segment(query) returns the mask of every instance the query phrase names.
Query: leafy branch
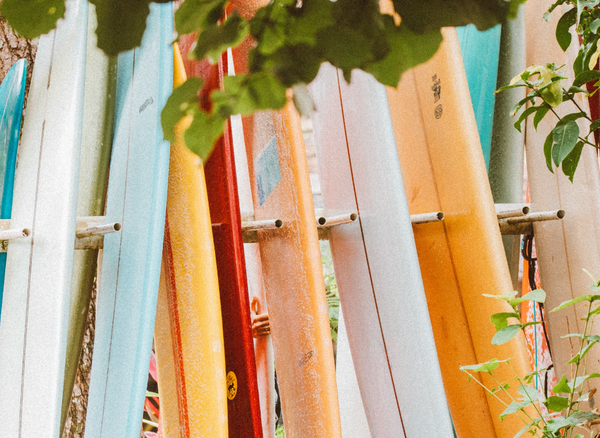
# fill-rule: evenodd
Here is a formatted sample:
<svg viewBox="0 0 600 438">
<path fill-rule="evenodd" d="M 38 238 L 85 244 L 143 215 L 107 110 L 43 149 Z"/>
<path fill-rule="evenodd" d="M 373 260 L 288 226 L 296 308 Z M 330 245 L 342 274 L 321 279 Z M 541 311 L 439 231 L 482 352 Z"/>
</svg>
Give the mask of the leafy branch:
<svg viewBox="0 0 600 438">
<path fill-rule="evenodd" d="M 535 130 L 548 113 L 552 113 L 557 119 L 553 129 L 548 135 L 544 144 L 544 152 L 548 169 L 554 173 L 554 166 L 561 166 L 564 174 L 573 182 L 575 172 L 584 146 L 598 147 L 594 138 L 590 139 L 591 135 L 600 128 L 600 120 L 593 120 L 577 101 L 576 95 L 580 93 L 582 98 L 586 98 L 596 93 L 600 84 L 600 71 L 595 70 L 600 54 L 598 43 L 600 39 L 600 0 L 556 0 L 545 15 L 546 20 L 559 5 L 571 5 L 557 22 L 556 39 L 564 52 L 572 43 L 572 30 L 573 26 L 580 41 L 578 55 L 573 64 L 575 77 L 571 85 L 567 87 L 560 85 L 568 78 L 559 70 L 563 67 L 551 63 L 541 66 L 532 66 L 513 79 L 509 85 L 500 88 L 496 93 L 518 87 L 527 87 L 531 92 L 514 107 L 513 116 L 523 109 L 515 123 L 515 128 L 521 131 L 522 121 L 533 115 L 533 125 Z M 568 101 L 577 110 L 562 116 L 555 109 Z M 581 134 L 579 121 L 585 120 L 588 132 L 584 135 Z"/>
<path fill-rule="evenodd" d="M 387 12 L 383 14 L 376 0 L 274 0 L 250 14 L 235 9 L 243 3 L 226 0 L 185 0 L 175 13 L 175 26 L 179 35 L 197 33 L 196 44 L 191 56 L 199 60 L 206 57 L 214 64 L 228 47 L 234 48 L 251 38 L 254 44 L 248 55 L 248 68 L 234 78 L 226 78 L 223 89 L 212 91 L 210 109 L 199 108 L 197 94 L 201 83 L 192 77 L 181 91 L 175 90 L 162 113 L 162 123 L 165 139 L 173 139 L 173 126 L 185 115 L 193 118 L 184 136 L 188 147 L 204 159 L 208 156 L 216 139 L 221 135 L 226 120 L 233 114 L 251 114 L 257 110 L 282 108 L 291 94 L 299 111 L 305 113 L 312 109 L 306 87 L 316 76 L 322 63 L 326 61 L 341 69 L 347 81 L 353 69 L 360 69 L 372 74 L 382 84 L 396 86 L 403 72 L 431 58 L 441 43 L 440 27 L 459 26 L 473 23 L 481 30 L 489 28 L 509 17 L 514 17 L 522 0 L 430 0 L 426 2 L 415 0 L 391 0 Z M 152 0 L 88 0 L 97 7 L 98 23 L 98 46 L 111 56 L 133 48 L 141 43 Z M 2 0 L 0 11 L 15 30 L 26 38 L 34 38 L 53 29 L 66 12 L 65 0 Z M 157 3 L 168 3 L 173 0 L 153 0 Z"/>
<path fill-rule="evenodd" d="M 551 311 L 558 311 L 580 303 L 587 305 L 583 334 L 566 334 L 566 336 L 580 339 L 579 350 L 567 363 L 575 366 L 570 380 L 564 375 L 552 389 L 553 395 L 546 398 L 531 384 L 534 378 L 541 380 L 548 369 L 536 369 L 521 378 L 511 367 L 509 359 L 502 360 L 494 359 L 481 364 L 464 366 L 460 369 L 467 373 L 469 377 L 481 385 L 489 394 L 502 402 L 506 408 L 500 416 L 501 419 L 509 415 L 515 415 L 526 425 L 514 438 L 520 437 L 528 432 L 534 436 L 548 438 L 583 438 L 583 435 L 574 435 L 579 428 L 593 434 L 592 426 L 600 423 L 600 414 L 598 410 L 586 411 L 580 410 L 580 404 L 590 400 L 596 390 L 584 392 L 584 383 L 591 379 L 600 378 L 600 373 L 586 374 L 588 353 L 600 340 L 600 336 L 590 334 L 592 330 L 593 320 L 600 312 L 600 283 L 594 279 L 594 283 L 589 287 L 594 293 L 589 295 L 581 296 L 563 303 Z M 520 298 L 516 298 L 517 292 L 500 296 L 490 295 L 486 296 L 506 301 L 512 307 L 513 312 L 498 313 L 491 316 L 491 322 L 495 325 L 496 333 L 491 344 L 500 345 L 512 339 L 520 332 L 524 332 L 526 328 L 539 322 L 521 323 L 518 306 L 525 301 L 545 302 L 546 295 L 543 290 L 537 289 Z M 514 378 L 506 382 L 499 382 L 492 373 L 503 364 L 511 368 Z M 492 377 L 498 386 L 491 388 L 486 387 L 477 376 L 478 373 L 486 373 Z M 514 380 L 518 385 L 518 393 L 522 398 L 517 400 L 509 393 L 510 385 Z M 548 410 L 560 414 L 551 416 L 544 416 L 539 405 L 544 405 Z M 536 419 L 531 416 L 526 408 L 533 408 L 537 415 Z M 508 323 L 514 319 L 517 323 Z"/>
</svg>

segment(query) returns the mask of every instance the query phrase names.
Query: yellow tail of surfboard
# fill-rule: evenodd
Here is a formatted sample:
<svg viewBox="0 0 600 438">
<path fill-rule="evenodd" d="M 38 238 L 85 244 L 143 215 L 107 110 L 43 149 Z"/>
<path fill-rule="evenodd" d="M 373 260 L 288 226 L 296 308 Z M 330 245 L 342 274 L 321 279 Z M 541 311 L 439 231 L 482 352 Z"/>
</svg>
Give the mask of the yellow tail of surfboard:
<svg viewBox="0 0 600 438">
<path fill-rule="evenodd" d="M 228 437 L 225 362 L 219 289 L 208 202 L 202 160 L 187 149 L 182 139 L 182 134 L 189 120 L 183 120 L 177 128 L 177 142 L 172 145 L 170 163 L 164 250 L 155 333 L 159 391 L 161 395 L 161 415 L 165 438 L 178 437 Z M 186 77 L 179 49 L 175 44 L 174 53 L 174 88 L 182 84 Z"/>
</svg>

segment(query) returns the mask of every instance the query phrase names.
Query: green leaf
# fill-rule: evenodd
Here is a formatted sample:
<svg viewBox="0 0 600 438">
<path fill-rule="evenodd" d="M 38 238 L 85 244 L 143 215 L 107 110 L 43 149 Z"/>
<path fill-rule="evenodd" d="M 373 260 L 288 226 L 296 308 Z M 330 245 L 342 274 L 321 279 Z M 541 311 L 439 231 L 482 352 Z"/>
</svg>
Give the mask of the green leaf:
<svg viewBox="0 0 600 438">
<path fill-rule="evenodd" d="M 352 0 L 336 0 L 333 4 L 332 12 L 336 25 L 320 30 L 317 34 L 317 44 L 321 57 L 342 70 L 345 79 L 349 82 L 352 69 L 357 68 L 364 68 L 369 65 L 385 58 L 391 51 L 391 43 L 386 34 L 386 27 L 384 23 L 384 16 L 380 12 L 378 3 L 374 1 Z"/>
<path fill-rule="evenodd" d="M 530 401 L 534 402 L 538 399 L 539 395 L 538 390 L 531 386 L 527 385 L 520 385 L 518 389 L 518 393 L 523 396 L 523 401 Z"/>
<path fill-rule="evenodd" d="M 572 391 L 569 385 L 568 386 L 568 381 L 565 375 L 563 375 L 559 382 L 552 388 L 552 392 L 556 394 L 563 393 L 571 393 Z"/>
<path fill-rule="evenodd" d="M 244 40 L 248 33 L 248 22 L 234 12 L 222 25 L 210 25 L 203 30 L 198 37 L 197 43 L 193 53 L 194 58 L 199 59 L 208 58 L 213 64 L 217 62 L 221 54 L 229 47 L 235 47 Z"/>
<path fill-rule="evenodd" d="M 496 332 L 504 328 L 508 325 L 508 318 L 516 318 L 518 321 L 520 318 L 520 314 L 512 312 L 514 313 L 497 313 L 492 315 L 490 319 L 495 326 Z"/>
<path fill-rule="evenodd" d="M 32 39 L 49 32 L 56 27 L 58 19 L 63 18 L 65 13 L 65 0 L 3 0 L 0 4 L 0 13 L 7 21 L 10 26 L 20 35 L 28 39 Z"/>
<path fill-rule="evenodd" d="M 517 291 L 512 291 L 510 292 L 502 295 L 486 294 L 482 294 L 482 296 L 487 297 L 498 299 L 500 299 L 508 302 L 509 301 L 515 297 L 518 293 Z"/>
<path fill-rule="evenodd" d="M 569 179 L 573 184 L 574 175 L 580 159 L 582 152 L 584 144 L 581 140 L 575 146 L 572 151 L 568 154 L 562 162 L 562 171 Z"/>
<path fill-rule="evenodd" d="M 225 124 L 225 120 L 217 116 L 207 114 L 206 112 L 198 111 L 194 116 L 193 121 L 190 126 L 185 132 L 184 139 L 186 146 L 194 153 L 200 157 L 203 161 L 207 160 L 214 147 L 215 142 L 220 138 L 224 131 Z"/>
<path fill-rule="evenodd" d="M 176 140 L 174 130 L 175 126 L 184 116 L 193 114 L 198 107 L 198 91 L 201 87 L 203 82 L 201 79 L 192 77 L 175 89 L 173 91 L 161 113 L 161 124 L 165 140 L 173 143 Z"/>
<path fill-rule="evenodd" d="M 146 20 L 150 12 L 150 0 L 89 0 L 92 4 L 96 5 L 96 9 L 98 24 L 97 30 L 98 40 L 97 46 L 104 51 L 107 55 L 112 56 L 116 55 L 121 52 L 129 50 L 141 45 L 142 37 L 146 28 Z"/>
<path fill-rule="evenodd" d="M 553 135 L 552 158 L 555 165 L 559 166 L 562 161 L 573 149 L 578 141 L 579 131 L 579 127 L 575 121 L 570 121 L 565 124 L 556 126 L 553 130 Z"/>
<path fill-rule="evenodd" d="M 544 429 L 544 431 L 552 432 L 553 433 L 557 432 L 561 429 L 571 426 L 571 427 L 578 426 L 582 424 L 587 421 L 591 421 L 600 418 L 600 416 L 590 411 L 586 412 L 578 411 L 574 411 L 574 413 L 565 418 L 566 417 L 559 417 L 555 419 L 550 419 Z"/>
<path fill-rule="evenodd" d="M 574 113 L 571 113 L 566 115 L 561 118 L 559 122 L 557 122 L 557 126 L 559 125 L 563 125 L 571 121 L 574 121 L 580 118 L 588 116 L 587 115 L 587 114 L 583 112 L 578 112 Z"/>
<path fill-rule="evenodd" d="M 534 129 L 538 130 L 537 129 L 538 125 L 543 119 L 550 109 L 550 108 L 547 104 L 543 104 L 543 106 L 539 107 L 539 109 L 534 116 L 533 123 Z"/>
<path fill-rule="evenodd" d="M 600 80 L 600 71 L 596 70 L 587 70 L 589 71 L 584 71 L 578 74 L 573 82 L 573 86 L 579 87 L 589 82 L 594 81 Z"/>
<path fill-rule="evenodd" d="M 520 411 L 526 407 L 531 405 L 534 404 L 530 401 L 516 402 L 513 401 L 500 415 L 500 419 L 502 420 L 507 416 L 515 413 Z"/>
<path fill-rule="evenodd" d="M 600 373 L 594 373 L 587 375 L 583 376 L 579 376 L 569 383 L 570 388 L 571 386 L 572 392 L 574 392 L 576 388 L 577 388 L 586 381 L 593 378 L 600 378 Z"/>
<path fill-rule="evenodd" d="M 514 124 L 514 126 L 519 132 L 523 132 L 521 130 L 521 125 L 524 120 L 530 115 L 535 112 L 536 112 L 540 109 L 544 108 L 533 106 L 526 109 L 526 110 L 521 113 L 517 121 Z"/>
<path fill-rule="evenodd" d="M 600 119 L 596 120 L 594 120 L 590 125 L 590 132 L 594 131 L 600 128 Z"/>
<path fill-rule="evenodd" d="M 543 403 L 547 408 L 555 412 L 559 412 L 567 408 L 569 404 L 569 400 L 567 397 L 557 396 L 551 396 Z"/>
<path fill-rule="evenodd" d="M 159 394 L 155 392 L 149 391 L 147 389 L 146 393 L 146 397 L 159 397 Z"/>
<path fill-rule="evenodd" d="M 556 39 L 563 51 L 566 51 L 569 46 L 571 42 L 571 37 L 570 28 L 576 23 L 577 13 L 576 9 L 572 8 L 563 15 L 559 20 L 557 24 L 556 31 Z"/>
<path fill-rule="evenodd" d="M 511 340 L 517 335 L 521 328 L 521 324 L 514 324 L 503 328 L 496 333 L 492 339 L 491 343 L 494 345 L 501 345 Z"/>
<path fill-rule="evenodd" d="M 523 302 L 528 301 L 533 301 L 541 303 L 544 303 L 546 298 L 546 294 L 544 290 L 540 289 L 535 290 L 528 293 L 522 297 L 509 300 L 508 303 L 513 307 Z"/>
<path fill-rule="evenodd" d="M 175 12 L 174 17 L 176 30 L 181 35 L 190 33 L 201 30 L 212 24 L 217 23 L 223 16 L 223 10 L 226 0 L 186 0 L 180 4 L 179 8 Z"/>
<path fill-rule="evenodd" d="M 596 33 L 597 33 L 598 29 L 599 27 L 600 29 L 600 19 L 596 19 L 592 21 L 589 26 L 591 32 Z"/>
<path fill-rule="evenodd" d="M 554 173 L 554 169 L 552 167 L 552 143 L 553 145 L 552 136 L 552 131 L 550 131 L 550 132 L 546 138 L 546 140 L 544 143 L 544 155 L 546 158 L 546 167 L 547 165 L 549 171 L 553 173 Z"/>
<path fill-rule="evenodd" d="M 556 308 L 551 310 L 551 312 L 554 312 L 584 301 L 594 302 L 595 301 L 600 300 L 600 295 L 584 295 L 586 296 L 581 296 L 571 300 L 566 301 L 562 303 L 557 307 Z"/>
<path fill-rule="evenodd" d="M 460 370 L 465 371 L 469 370 L 475 372 L 483 372 L 490 373 L 498 367 L 501 362 L 506 362 L 506 360 L 500 361 L 497 359 L 492 359 L 484 363 L 474 365 L 462 366 L 461 365 Z"/>
<path fill-rule="evenodd" d="M 248 115 L 257 110 L 268 109 L 279 109 L 283 107 L 287 101 L 286 94 L 286 88 L 274 77 L 270 74 L 265 72 L 248 75 L 244 75 L 228 76 L 224 78 L 225 91 L 215 90 L 211 97 L 222 117 L 226 118 L 234 114 Z"/>
<path fill-rule="evenodd" d="M 393 20 L 392 16 L 386 15 L 383 17 L 386 35 L 391 45 L 391 49 L 388 55 L 383 59 L 374 63 L 369 64 L 365 67 L 365 71 L 372 74 L 379 82 L 389 86 L 396 87 L 402 74 L 407 70 L 424 62 L 431 58 L 437 51 L 442 40 L 442 36 L 439 30 L 434 30 L 421 34 L 412 32 L 407 26 L 402 24 L 397 28 Z"/>
</svg>

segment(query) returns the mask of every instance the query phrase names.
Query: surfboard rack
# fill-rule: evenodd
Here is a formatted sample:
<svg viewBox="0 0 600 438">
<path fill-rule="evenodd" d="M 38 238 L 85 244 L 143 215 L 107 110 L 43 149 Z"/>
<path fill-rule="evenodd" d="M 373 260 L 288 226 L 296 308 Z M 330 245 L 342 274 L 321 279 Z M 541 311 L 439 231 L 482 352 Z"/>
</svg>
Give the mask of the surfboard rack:
<svg viewBox="0 0 600 438">
<path fill-rule="evenodd" d="M 552 220 L 560 220 L 564 218 L 565 214 L 564 210 L 559 209 L 550 211 L 530 213 L 522 216 L 505 218 L 499 220 L 499 226 L 502 235 L 512 235 L 533 234 L 533 223 L 536 222 Z"/>
<path fill-rule="evenodd" d="M 319 240 L 328 240 L 328 230 L 335 226 L 346 224 L 354 222 L 358 219 L 358 213 L 354 212 L 341 214 L 332 216 L 327 216 L 320 211 L 316 210 L 316 218 Z"/>
<path fill-rule="evenodd" d="M 426 213 L 410 215 L 411 224 L 414 225 L 438 222 L 444 220 L 445 216 L 443 212 L 440 211 L 436 212 Z"/>
<path fill-rule="evenodd" d="M 103 246 L 103 235 L 120 231 L 122 226 L 119 222 L 105 224 L 105 216 L 90 216 L 86 217 L 77 217 L 75 250 L 86 249 L 101 249 Z M 14 239 L 27 237 L 31 235 L 31 230 L 27 228 L 19 229 L 10 229 L 10 219 L 0 220 L 0 252 L 6 252 L 8 247 L 8 241 Z"/>
<path fill-rule="evenodd" d="M 502 203 L 500 204 L 494 204 L 497 218 L 500 219 L 523 216 L 529 214 L 530 210 L 530 205 L 525 203 Z"/>
<path fill-rule="evenodd" d="M 243 215 L 241 224 L 243 241 L 245 243 L 258 243 L 258 235 L 257 231 L 261 230 L 278 229 L 282 227 L 284 223 L 281 219 L 272 219 L 256 221 L 252 217 L 248 215 Z M 220 224 L 212 224 L 213 228 L 222 225 Z"/>
</svg>

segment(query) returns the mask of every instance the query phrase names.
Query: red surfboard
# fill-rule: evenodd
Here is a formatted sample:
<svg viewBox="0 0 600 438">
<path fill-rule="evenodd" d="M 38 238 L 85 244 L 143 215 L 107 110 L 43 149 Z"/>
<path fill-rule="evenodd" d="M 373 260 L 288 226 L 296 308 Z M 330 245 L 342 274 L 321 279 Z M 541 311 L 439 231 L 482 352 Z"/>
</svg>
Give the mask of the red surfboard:
<svg viewBox="0 0 600 438">
<path fill-rule="evenodd" d="M 227 382 L 228 388 L 228 425 L 230 437 L 249 438 L 263 438 L 253 339 L 251 329 L 250 308 L 244 254 L 232 137 L 230 124 L 228 122 L 224 135 L 217 143 L 210 157 L 205 164 L 205 172 L 217 265 L 221 301 Z M 195 76 L 204 79 L 204 87 L 202 93 L 202 105 L 207 105 L 210 92 L 219 87 L 226 67 L 220 63 L 218 67 L 205 62 L 188 61 L 187 56 L 194 41 L 193 35 L 180 37 L 180 45 L 188 77 Z M 237 391 L 233 391 L 237 380 Z"/>
</svg>

